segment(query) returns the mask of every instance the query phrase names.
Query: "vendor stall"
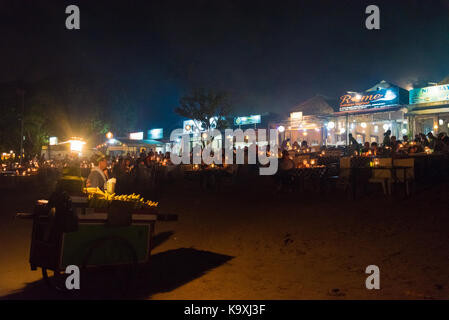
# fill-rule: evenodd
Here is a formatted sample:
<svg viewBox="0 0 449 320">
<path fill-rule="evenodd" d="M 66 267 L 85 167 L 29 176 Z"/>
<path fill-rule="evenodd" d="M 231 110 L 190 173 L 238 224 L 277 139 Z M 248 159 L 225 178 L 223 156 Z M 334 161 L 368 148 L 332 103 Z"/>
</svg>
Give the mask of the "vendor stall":
<svg viewBox="0 0 449 320">
<path fill-rule="evenodd" d="M 98 189 L 87 188 L 81 193 L 76 191 L 83 180 L 72 178 L 60 185 L 49 200 L 41 200 L 37 201 L 34 212 L 30 214 L 18 214 L 18 217 L 32 219 L 33 225 L 30 254 L 30 261 L 31 269 L 35 270 L 40 267 L 45 281 L 52 287 L 60 291 L 67 291 L 65 280 L 67 276 L 65 272 L 67 266 L 77 266 L 86 278 L 88 270 L 94 267 L 128 267 L 121 270 L 126 284 L 130 284 L 135 272 L 137 264 L 147 263 L 151 252 L 155 224 L 156 220 L 175 220 L 177 215 L 160 215 L 157 210 L 157 203 L 150 201 L 145 201 L 138 195 L 121 195 L 109 194 Z"/>
</svg>

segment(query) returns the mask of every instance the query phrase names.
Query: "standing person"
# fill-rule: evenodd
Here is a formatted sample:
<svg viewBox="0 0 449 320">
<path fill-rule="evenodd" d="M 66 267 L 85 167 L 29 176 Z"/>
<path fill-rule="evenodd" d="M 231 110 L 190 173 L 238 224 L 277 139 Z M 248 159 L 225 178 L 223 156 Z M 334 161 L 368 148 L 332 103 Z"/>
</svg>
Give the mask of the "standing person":
<svg viewBox="0 0 449 320">
<path fill-rule="evenodd" d="M 107 167 L 107 160 L 105 156 L 104 155 L 100 155 L 93 161 L 95 166 L 92 169 L 88 177 L 86 184 L 87 187 L 91 187 L 95 188 L 97 187 L 103 191 L 104 191 L 105 185 L 107 178 L 104 172 L 104 171 Z"/>
<path fill-rule="evenodd" d="M 348 134 L 349 140 L 349 148 L 350 154 L 352 154 L 356 151 L 359 151 L 360 146 L 356 139 L 355 139 L 351 133 Z"/>
<path fill-rule="evenodd" d="M 351 133 L 348 134 L 349 140 L 350 145 L 354 145 L 358 147 L 359 145 L 359 144 L 356 139 L 355 139 Z"/>
<path fill-rule="evenodd" d="M 429 148 L 431 149 L 435 149 L 436 143 L 436 137 L 432 134 L 434 133 L 430 132 L 427 135 L 427 136 L 429 139 Z"/>
<path fill-rule="evenodd" d="M 390 139 L 391 134 L 391 130 L 389 129 L 384 133 L 383 146 L 384 147 L 386 147 L 391 145 L 391 137 Z"/>
</svg>

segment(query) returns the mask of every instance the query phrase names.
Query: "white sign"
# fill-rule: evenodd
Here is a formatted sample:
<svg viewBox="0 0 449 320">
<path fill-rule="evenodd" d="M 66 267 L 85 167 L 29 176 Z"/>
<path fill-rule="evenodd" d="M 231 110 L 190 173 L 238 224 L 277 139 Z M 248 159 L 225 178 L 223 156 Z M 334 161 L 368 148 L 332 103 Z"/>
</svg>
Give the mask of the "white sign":
<svg viewBox="0 0 449 320">
<path fill-rule="evenodd" d="M 129 135 L 129 139 L 132 140 L 143 140 L 143 132 L 136 132 L 134 133 L 130 133 Z"/>
<path fill-rule="evenodd" d="M 302 113 L 303 112 L 293 112 L 290 114 L 291 120 L 301 120 L 303 116 Z"/>
</svg>

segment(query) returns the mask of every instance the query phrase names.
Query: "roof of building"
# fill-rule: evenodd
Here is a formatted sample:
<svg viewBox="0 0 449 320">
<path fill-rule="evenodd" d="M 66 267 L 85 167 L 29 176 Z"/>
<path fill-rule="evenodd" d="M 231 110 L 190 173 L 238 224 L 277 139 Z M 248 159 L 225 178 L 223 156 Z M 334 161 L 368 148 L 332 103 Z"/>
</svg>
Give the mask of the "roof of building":
<svg viewBox="0 0 449 320">
<path fill-rule="evenodd" d="M 437 84 L 440 85 L 449 84 L 449 75 L 447 76 L 442 80 Z"/>
<path fill-rule="evenodd" d="M 322 95 L 316 95 L 295 106 L 291 111 L 296 112 L 300 111 L 305 115 L 313 115 L 333 113 L 336 109 L 337 101 Z"/>
</svg>

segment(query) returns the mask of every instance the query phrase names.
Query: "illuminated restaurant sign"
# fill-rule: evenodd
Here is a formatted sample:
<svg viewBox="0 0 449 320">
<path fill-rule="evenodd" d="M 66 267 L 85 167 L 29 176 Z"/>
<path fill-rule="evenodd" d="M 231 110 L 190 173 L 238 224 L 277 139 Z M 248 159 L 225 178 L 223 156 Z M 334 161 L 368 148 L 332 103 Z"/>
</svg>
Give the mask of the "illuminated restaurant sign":
<svg viewBox="0 0 449 320">
<path fill-rule="evenodd" d="M 354 111 L 366 109 L 382 108 L 383 107 L 399 104 L 399 95 L 398 88 L 394 88 L 383 89 L 375 91 L 370 92 L 356 93 L 348 93 L 340 97 L 339 105 L 340 111 Z"/>
<path fill-rule="evenodd" d="M 130 133 L 129 135 L 129 139 L 132 140 L 143 140 L 143 132 L 133 132 L 135 133 Z"/>
<path fill-rule="evenodd" d="M 434 102 L 443 101 L 449 101 L 449 85 L 440 85 L 438 86 L 432 86 L 423 88 L 419 88 L 411 90 L 409 94 L 409 104 L 417 104 Z"/>
<path fill-rule="evenodd" d="M 238 117 L 234 118 L 234 124 L 237 125 L 243 125 L 256 124 L 261 123 L 261 116 L 259 115 L 250 115 L 252 116 L 242 117 Z"/>
</svg>

